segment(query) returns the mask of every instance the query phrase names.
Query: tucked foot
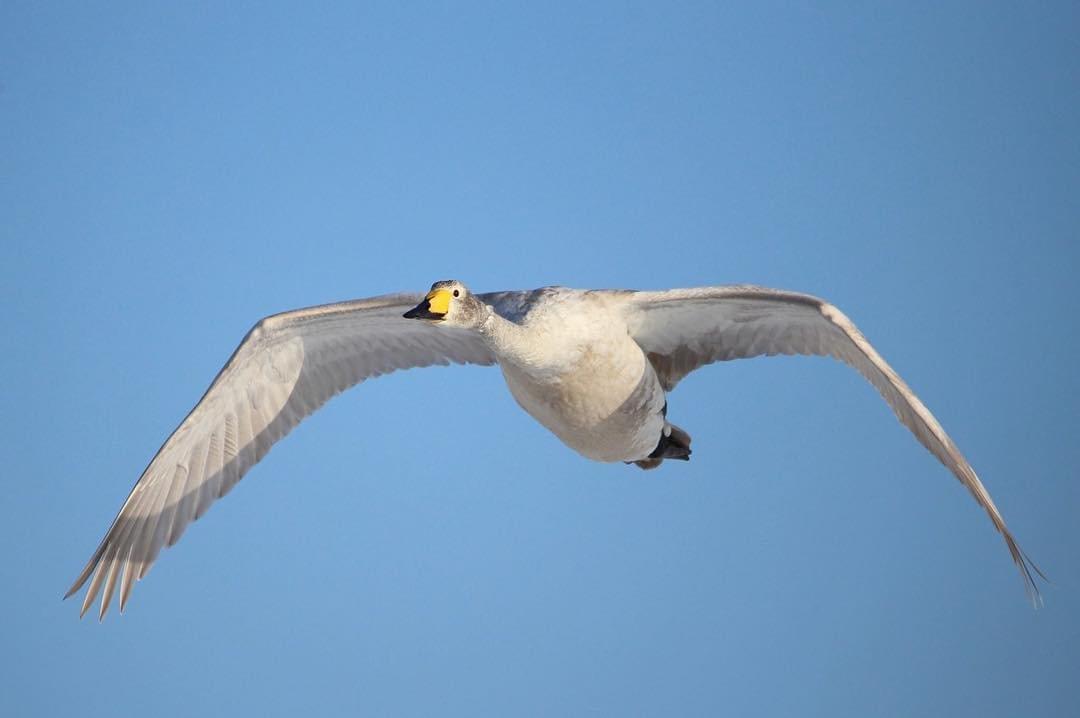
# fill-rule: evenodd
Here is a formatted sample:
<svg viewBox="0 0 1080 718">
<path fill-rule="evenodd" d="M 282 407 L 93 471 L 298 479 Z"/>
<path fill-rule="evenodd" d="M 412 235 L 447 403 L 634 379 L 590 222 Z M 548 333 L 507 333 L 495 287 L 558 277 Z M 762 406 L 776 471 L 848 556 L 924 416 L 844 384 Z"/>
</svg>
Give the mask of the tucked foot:
<svg viewBox="0 0 1080 718">
<path fill-rule="evenodd" d="M 688 461 L 692 452 L 690 447 L 691 437 L 683 430 L 672 424 L 666 424 L 659 440 L 657 447 L 647 458 L 628 463 L 633 463 L 643 469 L 648 470 L 656 468 L 666 459 L 674 459 Z"/>
</svg>

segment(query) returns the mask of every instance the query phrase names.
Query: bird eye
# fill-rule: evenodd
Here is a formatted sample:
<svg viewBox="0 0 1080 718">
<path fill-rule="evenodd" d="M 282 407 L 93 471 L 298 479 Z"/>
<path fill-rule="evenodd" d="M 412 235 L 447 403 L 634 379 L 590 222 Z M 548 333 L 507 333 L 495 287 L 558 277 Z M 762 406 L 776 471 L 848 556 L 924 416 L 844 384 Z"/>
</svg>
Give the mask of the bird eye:
<svg viewBox="0 0 1080 718">
<path fill-rule="evenodd" d="M 458 298 L 460 293 L 458 289 L 454 289 L 453 292 L 453 296 Z"/>
</svg>

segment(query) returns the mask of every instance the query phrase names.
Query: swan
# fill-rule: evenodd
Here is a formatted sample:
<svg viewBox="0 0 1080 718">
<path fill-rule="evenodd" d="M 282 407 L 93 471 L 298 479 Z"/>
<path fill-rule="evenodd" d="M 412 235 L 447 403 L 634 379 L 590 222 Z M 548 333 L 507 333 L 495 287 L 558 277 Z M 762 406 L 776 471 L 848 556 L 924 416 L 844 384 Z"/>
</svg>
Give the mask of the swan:
<svg viewBox="0 0 1080 718">
<path fill-rule="evenodd" d="M 498 366 L 516 403 L 569 447 L 589 459 L 655 469 L 665 461 L 691 459 L 691 435 L 668 420 L 667 394 L 690 372 L 712 362 L 778 354 L 832 356 L 852 366 L 877 389 L 904 426 L 970 491 L 1002 536 L 1034 602 L 1040 600 L 1035 575 L 1045 578 L 1021 549 L 977 474 L 932 414 L 847 317 L 834 306 L 812 295 L 748 285 L 735 285 L 654 291 L 569 289 L 562 286 L 474 295 L 460 280 L 437 281 L 426 294 L 396 294 L 289 311 L 264 318 L 249 331 L 202 397 L 147 465 L 105 535 L 64 599 L 89 583 L 79 616 L 83 616 L 100 593 L 99 621 L 105 617 L 118 584 L 122 614 L 135 581 L 145 577 L 163 547 L 175 545 L 187 527 L 230 490 L 284 435 L 335 395 L 367 379 L 402 369 L 454 363 Z"/>
</svg>

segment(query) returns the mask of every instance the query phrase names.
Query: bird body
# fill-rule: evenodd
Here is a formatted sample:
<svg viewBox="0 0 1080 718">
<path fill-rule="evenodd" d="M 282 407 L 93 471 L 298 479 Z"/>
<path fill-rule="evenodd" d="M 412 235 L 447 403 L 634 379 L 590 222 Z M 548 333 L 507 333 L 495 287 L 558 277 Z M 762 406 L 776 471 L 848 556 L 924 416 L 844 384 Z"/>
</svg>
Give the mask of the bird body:
<svg viewBox="0 0 1080 718">
<path fill-rule="evenodd" d="M 664 427 L 665 392 L 639 345 L 630 337 L 625 320 L 603 295 L 558 288 L 549 293 L 550 300 L 536 305 L 519 326 L 494 314 L 480 327 L 480 334 L 496 356 L 510 392 L 520 406 L 567 445 L 589 459 L 606 462 L 644 460 L 656 448 Z"/>
<path fill-rule="evenodd" d="M 89 582 L 81 613 L 101 594 L 99 617 L 103 618 L 118 586 L 121 612 L 136 580 L 144 578 L 164 546 L 170 546 L 289 431 L 336 394 L 363 381 L 395 370 L 449 363 L 498 364 L 517 403 L 568 446 L 589 459 L 655 468 L 666 459 L 689 459 L 690 435 L 668 421 L 667 395 L 687 373 L 712 362 L 776 354 L 830 355 L 854 367 L 878 390 L 900 420 L 972 494 L 1001 533 L 1031 595 L 1037 599 L 1036 568 L 1022 552 L 978 476 L 932 414 L 844 314 L 830 304 L 810 295 L 745 285 L 643 292 L 624 290 L 579 290 L 556 287 L 475 295 L 458 281 L 436 282 L 426 295 L 390 295 L 287 312 L 262 319 L 246 336 L 199 401 L 148 464 L 93 555 L 64 598 Z"/>
</svg>

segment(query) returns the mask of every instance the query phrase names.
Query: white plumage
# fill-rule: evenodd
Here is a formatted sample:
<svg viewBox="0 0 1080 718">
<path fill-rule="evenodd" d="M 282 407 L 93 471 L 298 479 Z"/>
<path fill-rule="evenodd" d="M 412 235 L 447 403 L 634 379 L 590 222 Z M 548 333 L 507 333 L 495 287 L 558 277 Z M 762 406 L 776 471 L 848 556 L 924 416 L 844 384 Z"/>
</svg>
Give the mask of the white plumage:
<svg viewBox="0 0 1080 718">
<path fill-rule="evenodd" d="M 122 612 L 134 582 L 146 575 L 163 546 L 170 546 L 289 431 L 336 394 L 364 380 L 401 369 L 451 363 L 498 364 L 517 403 L 570 447 L 594 460 L 631 462 L 652 469 L 665 458 L 689 458 L 689 436 L 666 420 L 666 394 L 689 372 L 711 362 L 775 354 L 829 355 L 850 364 L 876 387 L 904 425 L 967 487 L 1001 533 L 1035 600 L 1034 566 L 1021 551 L 981 481 L 936 419 L 844 314 L 830 304 L 808 295 L 750 286 L 731 286 L 649 292 L 547 288 L 531 291 L 473 295 L 459 282 L 438 282 L 427 295 L 393 295 L 286 312 L 263 319 L 246 336 L 201 399 L 148 464 L 95 552 L 66 595 L 71 596 L 89 580 L 82 613 L 102 594 L 99 617 L 104 618 L 118 584 Z"/>
</svg>

